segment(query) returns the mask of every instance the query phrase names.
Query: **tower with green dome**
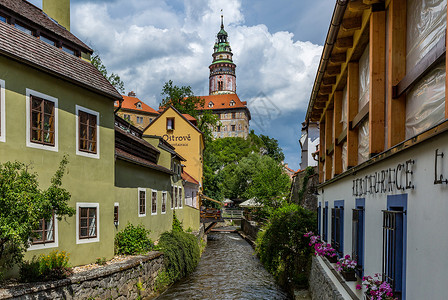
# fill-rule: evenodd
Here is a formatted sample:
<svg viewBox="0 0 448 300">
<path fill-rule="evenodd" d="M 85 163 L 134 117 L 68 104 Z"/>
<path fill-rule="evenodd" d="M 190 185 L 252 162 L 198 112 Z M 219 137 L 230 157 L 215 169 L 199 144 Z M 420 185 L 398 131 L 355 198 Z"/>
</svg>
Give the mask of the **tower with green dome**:
<svg viewBox="0 0 448 300">
<path fill-rule="evenodd" d="M 209 95 L 228 94 L 236 94 L 236 79 L 235 70 L 236 66 L 233 62 L 232 58 L 233 54 L 228 40 L 228 33 L 224 30 L 223 17 L 221 14 L 221 29 L 217 35 L 217 39 L 214 46 L 214 51 L 212 55 L 213 59 L 212 63 L 209 67 L 210 71 L 209 84 Z"/>
</svg>

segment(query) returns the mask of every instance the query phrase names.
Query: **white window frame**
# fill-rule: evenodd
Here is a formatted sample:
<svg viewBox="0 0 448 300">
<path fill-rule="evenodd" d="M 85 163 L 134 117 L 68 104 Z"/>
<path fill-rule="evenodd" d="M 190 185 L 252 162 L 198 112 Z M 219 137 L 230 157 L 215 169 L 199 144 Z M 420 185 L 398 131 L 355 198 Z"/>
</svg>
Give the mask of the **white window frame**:
<svg viewBox="0 0 448 300">
<path fill-rule="evenodd" d="M 174 200 L 175 194 L 175 188 L 176 188 L 173 184 L 172 186 L 172 195 L 170 205 L 171 210 L 174 210 L 175 206 L 174 208 L 175 204 L 175 198 Z"/>
<path fill-rule="evenodd" d="M 166 214 L 167 208 L 167 191 L 162 191 L 161 207 L 161 214 Z M 165 211 L 162 210 L 163 204 L 164 198 L 165 200 Z"/>
<path fill-rule="evenodd" d="M 147 208 L 147 195 L 146 188 L 138 188 L 137 201 L 137 207 L 138 217 L 144 217 L 146 216 Z M 145 192 L 145 212 L 144 214 L 140 214 L 140 192 L 143 191 Z"/>
<path fill-rule="evenodd" d="M 58 152 L 58 99 L 56 98 L 27 88 L 26 91 L 26 145 L 27 147 Z M 54 119 L 55 117 L 55 129 L 54 146 L 44 145 L 37 143 L 32 142 L 31 139 L 30 125 L 31 121 L 30 116 L 31 116 L 30 97 L 32 95 L 54 103 L 55 114 Z"/>
<path fill-rule="evenodd" d="M 88 243 L 99 242 L 100 240 L 100 210 L 99 203 L 87 203 L 77 202 L 76 205 L 76 244 L 84 244 Z M 79 208 L 81 207 L 96 208 L 97 214 L 97 229 L 96 227 L 97 232 L 97 236 L 94 238 L 86 238 L 80 239 L 79 236 L 79 225 L 80 227 L 79 220 Z"/>
<path fill-rule="evenodd" d="M 151 192 L 151 215 L 157 215 L 157 206 L 158 198 L 158 194 L 157 190 L 152 189 Z M 153 194 L 154 192 L 156 195 L 156 212 L 154 213 L 152 212 L 153 206 L 152 198 Z"/>
<path fill-rule="evenodd" d="M 76 155 L 78 155 L 91 158 L 99 159 L 100 157 L 100 125 L 99 127 L 100 116 L 99 112 L 94 111 L 84 107 L 78 105 L 77 104 L 75 109 L 76 111 L 75 125 L 76 127 Z M 97 120 L 96 125 L 96 141 L 97 153 L 95 154 L 82 151 L 79 150 L 79 111 L 82 111 L 96 116 Z"/>
<path fill-rule="evenodd" d="M 5 114 L 6 116 L 5 109 L 5 81 L 0 79 L 0 123 L 1 121 L 0 128 L 0 142 L 6 142 L 6 127 Z"/>
<path fill-rule="evenodd" d="M 41 244 L 31 244 L 29 248 L 26 250 L 40 250 L 44 249 L 55 248 L 59 246 L 58 241 L 58 222 L 57 217 L 58 216 L 54 215 L 54 222 L 53 226 L 54 242 L 52 242 Z"/>
</svg>

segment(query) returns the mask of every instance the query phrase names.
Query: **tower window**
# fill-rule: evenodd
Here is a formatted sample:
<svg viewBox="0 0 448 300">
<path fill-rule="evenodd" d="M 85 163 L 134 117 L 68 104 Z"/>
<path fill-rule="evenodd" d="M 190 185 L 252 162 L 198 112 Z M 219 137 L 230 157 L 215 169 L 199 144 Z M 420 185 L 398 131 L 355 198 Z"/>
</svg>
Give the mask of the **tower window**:
<svg viewBox="0 0 448 300">
<path fill-rule="evenodd" d="M 224 82 L 220 81 L 218 83 L 218 90 L 221 91 L 223 90 L 223 83 Z"/>
</svg>

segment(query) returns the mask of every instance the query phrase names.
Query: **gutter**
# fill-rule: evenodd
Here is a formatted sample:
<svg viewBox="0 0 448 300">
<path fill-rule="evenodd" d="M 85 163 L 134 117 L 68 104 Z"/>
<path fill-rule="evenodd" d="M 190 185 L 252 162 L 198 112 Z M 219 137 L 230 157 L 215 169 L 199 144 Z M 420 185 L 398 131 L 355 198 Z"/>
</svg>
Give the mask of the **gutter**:
<svg viewBox="0 0 448 300">
<path fill-rule="evenodd" d="M 313 87 L 307 111 L 305 119 L 308 124 L 312 109 L 319 90 L 327 65 L 328 61 L 333 49 L 334 44 L 336 40 L 339 29 L 349 0 L 337 0 L 326 39 L 324 47 Z"/>
<path fill-rule="evenodd" d="M 116 113 L 120 110 L 122 106 L 122 102 L 125 100 L 123 98 L 119 100 L 119 104 L 118 109 L 117 107 L 114 111 L 114 115 L 116 115 Z"/>
</svg>

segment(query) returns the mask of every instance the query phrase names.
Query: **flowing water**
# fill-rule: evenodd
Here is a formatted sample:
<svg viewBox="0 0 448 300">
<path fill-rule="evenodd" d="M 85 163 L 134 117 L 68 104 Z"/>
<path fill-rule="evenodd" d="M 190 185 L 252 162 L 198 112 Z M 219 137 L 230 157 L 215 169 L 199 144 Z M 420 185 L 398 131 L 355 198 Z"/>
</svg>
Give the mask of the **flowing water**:
<svg viewBox="0 0 448 300">
<path fill-rule="evenodd" d="M 172 286 L 163 294 L 157 298 L 158 300 L 165 299 L 208 299 L 212 300 L 231 299 L 288 299 L 287 295 L 275 282 L 271 275 L 265 270 L 256 256 L 251 246 L 236 233 L 213 233 L 208 235 L 208 244 L 206 249 L 196 270 L 186 278 Z"/>
</svg>

